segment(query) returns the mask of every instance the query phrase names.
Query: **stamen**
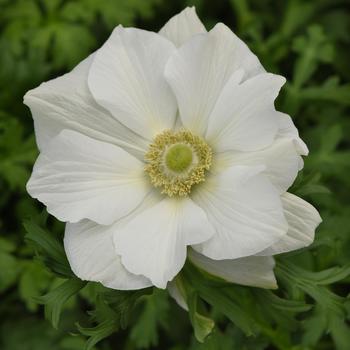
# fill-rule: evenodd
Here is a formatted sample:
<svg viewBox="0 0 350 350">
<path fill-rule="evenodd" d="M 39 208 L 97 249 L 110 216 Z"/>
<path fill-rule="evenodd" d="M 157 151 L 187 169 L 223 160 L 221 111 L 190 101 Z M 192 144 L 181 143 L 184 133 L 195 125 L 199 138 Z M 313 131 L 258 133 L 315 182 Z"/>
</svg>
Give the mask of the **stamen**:
<svg viewBox="0 0 350 350">
<path fill-rule="evenodd" d="M 149 174 L 152 185 L 162 188 L 161 192 L 171 196 L 185 196 L 189 194 L 193 185 L 205 181 L 205 172 L 210 169 L 212 158 L 212 149 L 205 143 L 203 139 L 186 130 L 182 130 L 177 132 L 167 130 L 156 136 L 153 143 L 149 147 L 149 149 L 145 156 L 146 163 L 145 170 Z"/>
</svg>

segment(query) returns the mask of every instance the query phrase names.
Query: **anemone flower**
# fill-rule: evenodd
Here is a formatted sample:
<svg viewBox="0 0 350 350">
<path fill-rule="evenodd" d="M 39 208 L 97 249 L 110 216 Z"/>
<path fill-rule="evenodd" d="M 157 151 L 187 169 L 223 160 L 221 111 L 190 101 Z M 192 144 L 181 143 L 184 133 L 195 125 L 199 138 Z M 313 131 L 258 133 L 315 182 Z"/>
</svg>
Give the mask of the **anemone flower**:
<svg viewBox="0 0 350 350">
<path fill-rule="evenodd" d="M 231 282 L 267 288 L 276 288 L 273 255 L 301 248 L 313 242 L 315 229 L 321 220 L 317 210 L 304 200 L 287 192 L 303 165 L 302 155 L 307 155 L 308 150 L 289 116 L 276 110 L 273 104 L 286 78 L 266 72 L 256 56 L 228 27 L 220 22 L 208 33 L 192 8 L 187 8 L 167 22 L 159 33 L 117 26 L 103 46 L 83 61 L 69 73 L 43 84 L 27 93 L 24 100 L 31 110 L 34 119 L 36 138 L 40 153 L 27 186 L 29 194 L 43 203 L 51 214 L 66 224 L 64 244 L 68 259 L 75 274 L 83 280 L 97 281 L 112 289 L 138 289 L 154 285 L 159 288 L 169 287 L 176 296 L 171 282 L 181 270 L 187 258 L 202 269 Z"/>
</svg>

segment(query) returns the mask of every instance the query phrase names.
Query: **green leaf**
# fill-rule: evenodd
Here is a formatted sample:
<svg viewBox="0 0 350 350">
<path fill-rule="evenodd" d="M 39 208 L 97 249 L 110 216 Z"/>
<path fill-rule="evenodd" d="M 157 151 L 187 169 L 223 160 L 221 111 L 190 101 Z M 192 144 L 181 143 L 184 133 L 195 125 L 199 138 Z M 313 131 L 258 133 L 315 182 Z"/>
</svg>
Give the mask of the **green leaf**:
<svg viewBox="0 0 350 350">
<path fill-rule="evenodd" d="M 104 293 L 101 293 L 97 299 L 96 305 L 96 309 L 90 313 L 92 322 L 97 322 L 97 325 L 93 327 L 83 327 L 77 324 L 78 330 L 84 335 L 89 337 L 86 346 L 87 350 L 89 350 L 96 344 L 103 339 L 109 336 L 121 328 L 126 328 L 132 313 L 140 298 L 151 293 L 152 292 L 152 288 L 143 289 L 134 291 L 124 291 L 110 290 Z"/>
<path fill-rule="evenodd" d="M 87 340 L 85 350 L 91 350 L 97 343 L 115 333 L 118 329 L 119 324 L 118 323 L 117 317 L 115 318 L 111 318 L 107 320 L 106 320 L 94 327 L 88 328 L 82 327 L 78 324 L 77 323 L 77 327 L 81 334 L 85 335 L 86 336 L 90 338 Z"/>
<path fill-rule="evenodd" d="M 321 179 L 321 175 L 319 172 L 313 173 L 306 175 L 302 172 L 301 172 L 289 192 L 293 193 L 301 197 L 304 197 L 313 194 L 329 194 L 331 193 L 330 189 L 326 187 L 320 183 Z"/>
<path fill-rule="evenodd" d="M 79 4 L 80 10 L 75 11 L 82 13 L 93 13 L 96 15 L 101 16 L 104 22 L 110 30 L 111 29 L 120 24 L 127 26 L 131 25 L 135 20 L 137 16 L 145 18 L 149 17 L 153 13 L 155 5 L 161 1 L 159 0 L 151 0 L 147 1 L 139 0 L 119 0 L 117 7 L 115 1 L 111 0 L 105 0 L 100 2 L 92 0 L 87 0 L 83 3 Z"/>
<path fill-rule="evenodd" d="M 62 350 L 85 350 L 86 348 L 86 343 L 85 339 L 82 338 L 84 337 L 72 336 L 68 336 L 64 338 L 63 338 L 61 342 L 60 343 Z"/>
<path fill-rule="evenodd" d="M 49 286 L 52 280 L 52 276 L 42 264 L 40 264 L 36 261 L 26 261 L 21 272 L 18 285 L 20 297 L 26 304 L 27 308 L 31 311 L 37 311 L 37 304 L 34 299 L 38 298 Z"/>
<path fill-rule="evenodd" d="M 64 305 L 70 298 L 78 293 L 87 283 L 76 278 L 72 278 L 63 282 L 60 286 L 51 291 L 45 295 L 36 299 L 39 303 L 45 305 L 45 315 L 46 319 L 52 323 L 53 327 L 57 329 L 60 317 L 61 312 Z"/>
<path fill-rule="evenodd" d="M 58 341 L 61 335 L 58 331 L 54 332 L 53 327 L 43 320 L 33 316 L 29 317 L 24 313 L 22 314 L 17 314 L 19 317 L 15 317 L 7 319 L 1 321 L 0 330 L 1 350 L 62 350 L 58 344 Z M 17 316 L 14 313 L 13 316 Z"/>
<path fill-rule="evenodd" d="M 219 281 L 215 279 L 208 283 L 207 279 L 213 279 L 209 275 L 198 271 L 194 266 L 187 262 L 183 271 L 184 275 L 184 285 L 186 289 L 193 289 L 199 294 L 197 295 L 226 316 L 244 332 L 248 335 L 253 335 L 256 324 L 251 314 L 242 308 L 242 304 L 240 301 L 240 296 L 236 295 L 235 287 L 226 283 Z"/>
<path fill-rule="evenodd" d="M 204 343 L 199 343 L 201 344 L 195 343 L 191 348 L 191 350 L 230 350 L 235 348 L 235 342 L 231 334 L 220 334 L 219 331 L 215 330 L 207 338 Z"/>
<path fill-rule="evenodd" d="M 204 342 L 208 335 L 213 331 L 215 324 L 212 319 L 201 314 L 197 310 L 198 296 L 196 292 L 192 290 L 187 296 L 188 305 L 189 309 L 189 316 L 194 330 L 194 334 L 196 338 L 199 342 Z"/>
<path fill-rule="evenodd" d="M 201 301 L 197 292 L 196 287 L 190 283 L 180 273 L 173 282 L 176 283 L 178 289 L 180 289 L 182 293 L 188 307 L 189 316 L 194 332 L 194 334 L 198 342 L 203 343 L 207 337 L 211 334 L 215 326 L 215 322 L 211 318 L 204 315 L 198 311 L 198 306 Z M 190 271 L 189 267 L 187 269 L 187 275 Z M 202 307 L 204 313 L 206 308 Z"/>
<path fill-rule="evenodd" d="M 153 294 L 143 297 L 141 305 L 142 309 L 137 320 L 131 330 L 130 337 L 138 348 L 150 348 L 158 345 L 159 338 L 158 335 L 158 328 L 161 326 L 167 328 L 168 320 L 169 303 L 168 301 L 167 292 L 154 288 Z"/>
<path fill-rule="evenodd" d="M 289 276 L 293 276 L 294 279 L 297 275 L 300 281 L 308 282 L 311 284 L 319 285 L 323 285 L 332 284 L 341 280 L 345 278 L 350 275 L 350 263 L 346 265 L 339 267 L 335 267 L 325 270 L 317 272 L 308 271 L 301 268 L 288 262 L 284 261 L 278 264 L 278 267 L 289 273 Z"/>
<path fill-rule="evenodd" d="M 26 237 L 25 235 L 26 240 L 32 243 L 34 247 L 38 252 L 39 256 L 47 267 L 57 274 L 63 277 L 75 277 L 70 267 L 62 244 L 50 233 L 45 229 L 40 226 L 33 219 L 29 219 L 24 222 L 24 227 L 27 232 Z"/>
<path fill-rule="evenodd" d="M 332 315 L 329 324 L 329 328 L 337 350 L 346 350 L 349 348 L 350 340 L 350 327 L 343 318 L 340 317 L 336 315 Z"/>
<path fill-rule="evenodd" d="M 308 27 L 308 33 L 307 37 L 299 37 L 294 40 L 293 45 L 293 49 L 301 55 L 296 62 L 294 70 L 294 75 L 293 84 L 296 88 L 300 88 L 313 74 L 316 70 L 317 66 L 320 62 L 329 62 L 333 59 L 334 53 L 332 44 L 329 41 L 322 27 L 315 25 Z"/>
<path fill-rule="evenodd" d="M 5 238 L 0 237 L 0 252 L 9 253 L 11 253 L 15 251 L 16 247 L 14 243 L 10 240 Z"/>
<path fill-rule="evenodd" d="M 349 276 L 350 276 L 350 262 L 349 264 L 339 267 L 335 267 L 325 270 L 311 274 L 310 273 L 310 278 L 318 285 L 326 285 L 333 284 L 342 280 Z"/>
<path fill-rule="evenodd" d="M 24 137 L 24 133 L 23 126 L 14 118 L 0 111 L 0 178 L 3 178 L 13 190 L 17 189 L 24 190 L 24 185 L 27 181 L 30 175 L 29 170 L 37 154 L 36 145 L 35 147 L 34 137 Z M 18 145 L 22 145 L 20 151 L 18 149 Z"/>
<path fill-rule="evenodd" d="M 307 311 L 311 309 L 313 305 L 306 304 L 305 302 L 296 300 L 290 300 L 281 298 L 272 292 L 267 290 L 259 289 L 254 292 L 259 296 L 261 303 L 267 303 L 268 307 L 272 307 L 280 310 L 286 312 L 298 313 Z"/>
<path fill-rule="evenodd" d="M 303 335 L 302 342 L 305 345 L 310 346 L 314 348 L 317 343 L 322 336 L 327 330 L 327 317 L 322 307 L 317 306 L 314 311 L 312 315 L 307 320 L 303 322 L 303 327 L 305 331 Z"/>
<path fill-rule="evenodd" d="M 0 250 L 0 292 L 1 292 L 8 288 L 15 283 L 16 280 L 19 272 L 19 269 L 16 258 L 11 254 Z"/>
<path fill-rule="evenodd" d="M 322 285 L 323 284 L 327 284 L 327 280 L 329 276 L 329 272 L 313 273 L 296 266 L 286 261 L 279 261 L 276 268 L 276 272 L 285 283 L 293 289 L 298 288 L 309 295 L 327 312 L 331 314 L 335 314 L 341 317 L 345 315 L 344 300 L 345 299 L 337 295 Z M 338 276 L 338 278 L 344 277 L 344 272 L 349 270 L 345 268 Z"/>
<path fill-rule="evenodd" d="M 300 91 L 300 98 L 308 102 L 311 101 L 327 101 L 346 106 L 350 105 L 350 83 L 344 84 L 340 84 L 338 77 L 330 77 L 323 85 L 319 86 L 312 86 L 304 88 Z"/>
<path fill-rule="evenodd" d="M 135 307 L 139 302 L 141 297 L 152 293 L 153 288 L 147 288 L 143 289 L 130 291 L 123 291 L 111 290 L 105 293 L 104 294 L 104 298 L 110 307 L 118 315 L 121 328 L 124 329 L 128 326 L 132 313 Z"/>
</svg>

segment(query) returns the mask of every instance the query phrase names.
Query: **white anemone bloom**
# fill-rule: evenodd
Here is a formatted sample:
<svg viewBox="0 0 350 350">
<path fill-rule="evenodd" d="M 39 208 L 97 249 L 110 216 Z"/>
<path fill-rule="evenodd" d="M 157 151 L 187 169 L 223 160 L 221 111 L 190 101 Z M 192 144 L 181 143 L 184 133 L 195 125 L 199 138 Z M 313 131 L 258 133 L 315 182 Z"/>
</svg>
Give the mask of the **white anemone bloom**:
<svg viewBox="0 0 350 350">
<path fill-rule="evenodd" d="M 48 212 L 66 223 L 64 246 L 73 271 L 80 279 L 100 282 L 107 287 L 124 290 L 153 286 L 175 290 L 170 283 L 181 270 L 187 257 L 200 268 L 234 283 L 269 288 L 276 287 L 273 255 L 307 246 L 313 241 L 315 229 L 321 220 L 319 214 L 309 203 L 287 192 L 303 165 L 301 155 L 306 155 L 308 151 L 289 116 L 275 110 L 274 101 L 286 79 L 265 71 L 258 59 L 228 27 L 220 23 L 207 33 L 192 7 L 171 18 L 158 33 L 132 28 L 117 27 L 103 46 L 67 74 L 45 83 L 27 93 L 24 100 L 32 111 L 37 141 L 40 153 L 27 186 L 29 194 L 46 205 Z"/>
</svg>

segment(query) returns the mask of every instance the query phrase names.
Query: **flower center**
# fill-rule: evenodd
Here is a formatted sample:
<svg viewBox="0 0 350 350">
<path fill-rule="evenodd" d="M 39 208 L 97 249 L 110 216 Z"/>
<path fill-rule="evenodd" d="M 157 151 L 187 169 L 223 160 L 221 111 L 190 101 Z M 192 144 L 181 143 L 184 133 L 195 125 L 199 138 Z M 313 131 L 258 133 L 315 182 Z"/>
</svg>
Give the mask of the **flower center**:
<svg viewBox="0 0 350 350">
<path fill-rule="evenodd" d="M 189 194 L 193 185 L 197 184 L 205 180 L 205 172 L 210 169 L 212 158 L 212 150 L 203 139 L 186 130 L 181 130 L 177 132 L 167 130 L 156 136 L 152 144 L 150 144 L 149 149 L 145 156 L 146 163 L 145 170 L 154 186 L 162 189 L 161 192 L 171 196 L 185 196 Z"/>
<path fill-rule="evenodd" d="M 193 152 L 190 146 L 186 144 L 176 144 L 169 147 L 165 154 L 165 163 L 168 169 L 177 172 L 182 172 L 188 168 L 192 164 L 193 158 Z"/>
</svg>

